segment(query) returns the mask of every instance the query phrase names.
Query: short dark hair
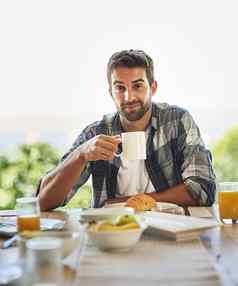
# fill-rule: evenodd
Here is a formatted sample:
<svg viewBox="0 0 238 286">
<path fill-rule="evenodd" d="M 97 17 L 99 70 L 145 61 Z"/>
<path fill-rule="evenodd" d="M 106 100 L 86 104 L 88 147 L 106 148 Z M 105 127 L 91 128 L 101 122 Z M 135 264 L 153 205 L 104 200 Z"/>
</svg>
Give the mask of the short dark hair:
<svg viewBox="0 0 238 286">
<path fill-rule="evenodd" d="M 110 86 L 111 82 L 111 75 L 114 69 L 118 67 L 124 67 L 129 68 L 140 67 L 144 68 L 146 72 L 146 76 L 150 85 L 153 83 L 154 79 L 154 70 L 153 61 L 144 51 L 140 50 L 135 50 L 131 49 L 129 50 L 125 50 L 118 52 L 114 53 L 109 60 L 107 67 L 107 75 L 108 81 Z"/>
</svg>

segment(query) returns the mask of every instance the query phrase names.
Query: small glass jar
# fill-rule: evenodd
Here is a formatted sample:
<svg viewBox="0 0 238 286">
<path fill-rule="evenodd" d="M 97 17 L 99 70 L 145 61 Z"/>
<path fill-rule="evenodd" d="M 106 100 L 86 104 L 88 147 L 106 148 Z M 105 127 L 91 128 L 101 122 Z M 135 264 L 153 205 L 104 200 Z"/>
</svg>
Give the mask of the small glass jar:
<svg viewBox="0 0 238 286">
<path fill-rule="evenodd" d="M 18 198 L 16 201 L 17 219 L 17 231 L 20 232 L 28 230 L 29 231 L 33 231 L 40 230 L 40 209 L 39 205 L 38 198 L 32 197 L 26 197 L 22 198 Z"/>
</svg>

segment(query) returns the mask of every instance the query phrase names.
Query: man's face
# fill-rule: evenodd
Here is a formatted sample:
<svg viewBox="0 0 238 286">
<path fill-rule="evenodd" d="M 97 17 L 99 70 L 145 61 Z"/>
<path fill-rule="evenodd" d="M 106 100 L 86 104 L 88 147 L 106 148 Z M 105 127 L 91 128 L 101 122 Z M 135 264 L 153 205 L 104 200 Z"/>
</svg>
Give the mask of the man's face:
<svg viewBox="0 0 238 286">
<path fill-rule="evenodd" d="M 111 76 L 111 81 L 110 92 L 117 108 L 121 115 L 129 121 L 136 121 L 142 118 L 151 106 L 152 102 L 152 96 L 156 91 L 157 86 L 155 81 L 150 87 L 148 80 L 146 76 L 146 72 L 144 68 L 139 67 L 131 68 L 119 67 L 114 69 Z"/>
</svg>

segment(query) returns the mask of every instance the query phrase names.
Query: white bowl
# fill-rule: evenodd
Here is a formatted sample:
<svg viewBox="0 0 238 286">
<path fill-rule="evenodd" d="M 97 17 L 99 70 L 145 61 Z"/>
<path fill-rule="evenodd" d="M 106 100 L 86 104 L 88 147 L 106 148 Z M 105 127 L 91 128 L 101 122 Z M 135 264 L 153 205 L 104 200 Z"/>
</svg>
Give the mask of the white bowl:
<svg viewBox="0 0 238 286">
<path fill-rule="evenodd" d="M 89 237 L 96 247 L 97 247 L 102 250 L 113 251 L 128 251 L 134 247 L 139 240 L 143 232 L 146 228 L 146 226 L 145 222 L 141 223 L 140 224 L 140 228 L 136 229 L 117 231 L 96 231 L 89 228 L 87 231 Z"/>
<path fill-rule="evenodd" d="M 91 208 L 86 210 L 82 212 L 80 219 L 82 221 L 86 222 L 104 220 L 108 219 L 122 215 L 132 215 L 135 213 L 133 208 L 127 207 L 120 207 L 118 208 Z"/>
</svg>

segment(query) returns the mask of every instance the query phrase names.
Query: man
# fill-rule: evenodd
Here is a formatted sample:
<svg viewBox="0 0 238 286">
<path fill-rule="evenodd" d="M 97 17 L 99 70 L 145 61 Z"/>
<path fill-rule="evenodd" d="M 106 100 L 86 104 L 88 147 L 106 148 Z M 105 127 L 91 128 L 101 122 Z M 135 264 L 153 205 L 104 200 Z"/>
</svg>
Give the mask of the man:
<svg viewBox="0 0 238 286">
<path fill-rule="evenodd" d="M 153 61 L 145 52 L 138 50 L 127 50 L 113 54 L 109 61 L 107 71 L 109 91 L 117 109 L 116 113 L 104 116 L 101 120 L 92 124 L 84 129 L 75 142 L 69 152 L 65 154 L 57 168 L 45 176 L 41 182 L 39 192 L 40 205 L 42 210 L 47 210 L 66 203 L 88 179 L 92 174 L 93 192 L 93 207 L 100 207 L 105 203 L 126 201 L 131 195 L 140 192 L 147 193 L 157 201 L 175 203 L 181 205 L 210 205 L 214 202 L 215 190 L 215 176 L 212 168 L 210 152 L 205 148 L 198 128 L 191 116 L 186 110 L 166 104 L 158 104 L 152 103 L 152 96 L 156 93 L 157 83 L 154 78 Z M 121 132 L 143 131 L 147 133 L 147 156 L 146 160 L 126 162 L 115 156 L 115 154 L 121 146 Z"/>
</svg>

